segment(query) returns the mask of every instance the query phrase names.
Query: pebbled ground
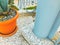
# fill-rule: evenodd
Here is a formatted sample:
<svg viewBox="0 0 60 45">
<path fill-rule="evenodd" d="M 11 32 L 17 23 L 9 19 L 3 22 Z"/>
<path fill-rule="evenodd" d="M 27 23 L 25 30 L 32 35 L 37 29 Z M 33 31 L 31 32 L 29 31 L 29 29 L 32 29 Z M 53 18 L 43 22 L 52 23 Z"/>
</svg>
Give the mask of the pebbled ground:
<svg viewBox="0 0 60 45">
<path fill-rule="evenodd" d="M 5 37 L 7 38 L 0 37 L 0 45 L 54 45 L 50 40 L 44 39 L 39 39 L 34 35 L 32 31 L 34 25 L 33 20 L 35 19 L 31 16 L 21 16 L 23 17 L 19 17 L 17 21 L 18 29 L 18 30 L 15 34 L 10 37 Z"/>
</svg>

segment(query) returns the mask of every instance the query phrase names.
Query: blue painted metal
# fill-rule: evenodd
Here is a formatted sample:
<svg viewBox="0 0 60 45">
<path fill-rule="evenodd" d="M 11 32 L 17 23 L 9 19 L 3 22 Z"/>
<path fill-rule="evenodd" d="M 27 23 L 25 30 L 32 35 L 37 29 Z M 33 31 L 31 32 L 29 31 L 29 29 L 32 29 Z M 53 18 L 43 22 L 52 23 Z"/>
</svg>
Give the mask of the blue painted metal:
<svg viewBox="0 0 60 45">
<path fill-rule="evenodd" d="M 49 34 L 51 32 L 51 28 L 52 28 L 58 15 L 59 9 L 59 0 L 38 0 L 37 8 L 36 13 L 35 25 L 33 31 L 36 36 L 40 38 L 46 38 Z"/>
<path fill-rule="evenodd" d="M 37 2 L 38 4 L 37 3 L 36 18 L 35 18 L 35 25 L 33 30 L 34 33 L 38 38 L 48 38 L 48 39 L 52 39 L 54 37 L 54 35 L 57 30 L 57 29 L 60 26 L 60 12 L 59 11 L 60 11 L 60 0 L 38 0 L 38 2 Z M 56 40 L 55 44 L 58 45 L 57 43 L 60 42 L 60 39 Z M 58 14 L 59 13 L 59 14 Z M 59 37 L 60 38 L 60 37 Z M 59 45 L 60 45 L 60 44 Z"/>
<path fill-rule="evenodd" d="M 57 17 L 54 23 L 52 29 L 51 27 L 51 32 L 49 34 L 48 38 L 51 39 L 54 37 L 55 33 L 60 25 L 60 12 L 59 12 Z"/>
</svg>

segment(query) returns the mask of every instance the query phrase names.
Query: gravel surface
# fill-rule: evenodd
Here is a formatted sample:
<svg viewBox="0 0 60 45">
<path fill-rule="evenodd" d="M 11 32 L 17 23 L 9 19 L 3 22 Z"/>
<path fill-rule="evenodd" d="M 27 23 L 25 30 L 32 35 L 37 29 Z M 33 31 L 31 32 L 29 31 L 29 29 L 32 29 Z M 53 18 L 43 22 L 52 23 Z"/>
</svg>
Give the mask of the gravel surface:
<svg viewBox="0 0 60 45">
<path fill-rule="evenodd" d="M 5 14 L 5 16 L 2 15 L 4 14 L 0 15 L 0 22 L 3 21 L 4 21 L 8 20 L 12 18 L 16 15 L 16 11 L 14 10 L 9 10 L 9 13 L 11 14 Z"/>
<path fill-rule="evenodd" d="M 0 45 L 54 45 L 50 40 L 46 39 L 39 39 L 33 34 L 32 30 L 34 26 L 34 24 L 33 20 L 35 20 L 30 16 L 26 16 L 28 17 L 21 17 L 17 20 L 18 30 L 16 33 L 17 34 L 15 34 L 10 37 L 5 37 L 7 38 L 0 37 Z"/>
</svg>

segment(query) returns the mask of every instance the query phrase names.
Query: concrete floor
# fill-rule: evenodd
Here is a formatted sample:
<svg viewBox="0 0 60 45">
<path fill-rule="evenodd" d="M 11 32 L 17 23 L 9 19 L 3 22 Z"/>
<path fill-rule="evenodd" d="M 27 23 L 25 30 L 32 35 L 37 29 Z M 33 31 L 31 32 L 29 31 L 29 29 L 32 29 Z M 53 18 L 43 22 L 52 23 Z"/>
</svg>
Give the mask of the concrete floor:
<svg viewBox="0 0 60 45">
<path fill-rule="evenodd" d="M 33 17 L 31 16 L 30 15 L 28 16 L 28 15 L 22 15 L 22 14 L 20 14 L 19 18 L 18 18 L 18 20 L 17 20 L 18 29 L 17 32 L 13 35 L 11 37 L 6 37 L 6 38 L 0 37 L 0 45 L 36 45 L 34 43 L 38 43 L 38 42 L 40 39 L 35 38 L 34 34 L 31 32 L 30 31 L 33 31 L 30 29 L 30 30 L 27 30 L 27 29 L 25 30 L 25 29 L 22 29 L 22 27 L 25 27 L 26 26 L 28 27 L 29 24 L 31 24 L 33 22 L 34 18 L 33 18 L 34 16 Z M 47 40 L 42 41 L 38 44 L 37 45 L 47 45 L 48 42 L 48 45 L 54 45 Z M 30 33 L 27 33 L 27 31 L 29 31 Z M 27 36 L 30 35 L 30 37 Z M 30 38 L 32 36 L 32 38 Z M 36 40 L 38 40 L 37 42 Z M 27 35 L 27 34 L 29 34 Z M 59 30 L 60 30 L 60 29 Z M 23 31 L 23 32 L 22 31 Z M 25 32 L 24 32 L 25 31 Z M 32 39 L 33 38 L 33 39 Z M 34 38 L 35 38 L 35 39 Z M 34 39 L 34 40 L 33 40 Z M 35 39 L 36 39 L 36 40 Z M 32 41 L 32 42 L 31 42 Z M 50 43 L 50 44 L 49 43 Z"/>
</svg>

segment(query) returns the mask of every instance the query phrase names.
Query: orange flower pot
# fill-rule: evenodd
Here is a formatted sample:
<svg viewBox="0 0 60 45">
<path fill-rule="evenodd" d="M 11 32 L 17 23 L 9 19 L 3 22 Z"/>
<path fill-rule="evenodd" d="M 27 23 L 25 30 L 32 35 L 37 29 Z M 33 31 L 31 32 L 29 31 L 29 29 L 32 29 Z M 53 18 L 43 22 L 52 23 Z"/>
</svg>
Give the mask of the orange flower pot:
<svg viewBox="0 0 60 45">
<path fill-rule="evenodd" d="M 18 13 L 15 15 L 16 16 L 8 20 L 1 22 L 0 23 L 0 34 L 6 35 L 10 34 L 15 30 L 16 26 L 16 21 L 18 17 Z"/>
</svg>

